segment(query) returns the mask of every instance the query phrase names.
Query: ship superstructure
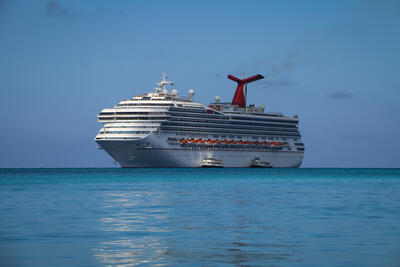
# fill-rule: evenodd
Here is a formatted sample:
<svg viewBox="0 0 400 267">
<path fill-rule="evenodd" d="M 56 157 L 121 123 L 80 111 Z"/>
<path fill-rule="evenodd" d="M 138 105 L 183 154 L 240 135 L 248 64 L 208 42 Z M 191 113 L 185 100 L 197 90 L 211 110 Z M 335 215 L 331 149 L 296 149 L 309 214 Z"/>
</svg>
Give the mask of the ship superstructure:
<svg viewBox="0 0 400 267">
<path fill-rule="evenodd" d="M 103 126 L 95 138 L 95 142 L 111 156 L 122 167 L 201 167 L 205 158 L 216 158 L 224 161 L 224 167 L 250 167 L 256 158 L 270 163 L 274 167 L 299 167 L 303 161 L 304 147 L 298 127 L 299 120 L 297 116 L 289 118 L 280 113 L 273 113 L 265 112 L 263 106 L 246 105 L 247 89 L 247 83 L 264 78 L 260 75 L 255 75 L 245 79 L 239 79 L 231 75 L 227 76 L 238 83 L 235 95 L 232 102 L 220 102 L 220 97 L 215 97 L 215 101 L 206 106 L 193 100 L 194 90 L 189 90 L 189 97 L 180 97 L 176 89 L 167 90 L 167 86 L 175 86 L 172 82 L 167 80 L 167 75 L 163 74 L 162 79 L 153 92 L 137 95 L 132 98 L 121 101 L 113 108 L 102 110 L 97 117 Z"/>
</svg>

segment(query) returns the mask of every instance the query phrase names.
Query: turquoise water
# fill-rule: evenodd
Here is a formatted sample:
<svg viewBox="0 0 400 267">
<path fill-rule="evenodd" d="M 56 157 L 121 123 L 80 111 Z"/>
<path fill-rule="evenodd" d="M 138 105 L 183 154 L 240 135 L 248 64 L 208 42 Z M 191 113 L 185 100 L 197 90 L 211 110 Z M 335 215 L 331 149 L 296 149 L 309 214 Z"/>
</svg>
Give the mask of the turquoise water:
<svg viewBox="0 0 400 267">
<path fill-rule="evenodd" d="M 400 169 L 131 169 L 2 169 L 0 175 L 0 266 L 100 266 L 104 265 L 149 266 L 400 266 Z"/>
</svg>

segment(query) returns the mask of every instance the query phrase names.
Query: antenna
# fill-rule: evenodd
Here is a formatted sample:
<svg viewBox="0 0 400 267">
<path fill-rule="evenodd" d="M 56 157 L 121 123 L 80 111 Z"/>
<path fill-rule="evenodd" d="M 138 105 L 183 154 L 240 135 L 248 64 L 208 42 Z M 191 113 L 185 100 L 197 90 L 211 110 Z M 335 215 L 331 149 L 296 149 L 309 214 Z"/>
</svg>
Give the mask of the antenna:
<svg viewBox="0 0 400 267">
<path fill-rule="evenodd" d="M 168 84 L 172 86 L 174 85 L 174 83 L 170 81 L 166 80 L 168 79 L 168 75 L 166 73 L 162 73 L 161 76 L 162 78 L 161 82 L 157 83 L 158 87 L 155 88 L 158 93 L 164 92 L 165 88 L 165 85 Z"/>
</svg>

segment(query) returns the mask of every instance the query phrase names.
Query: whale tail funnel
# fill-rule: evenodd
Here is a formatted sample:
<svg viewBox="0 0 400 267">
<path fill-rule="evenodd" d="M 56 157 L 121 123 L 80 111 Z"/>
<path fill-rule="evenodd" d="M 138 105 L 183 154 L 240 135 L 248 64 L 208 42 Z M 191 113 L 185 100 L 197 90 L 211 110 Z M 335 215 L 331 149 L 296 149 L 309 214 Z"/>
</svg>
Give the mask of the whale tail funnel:
<svg viewBox="0 0 400 267">
<path fill-rule="evenodd" d="M 231 75 L 228 75 L 227 78 L 232 80 L 238 83 L 236 91 L 234 97 L 231 104 L 239 107 L 244 108 L 246 107 L 247 88 L 247 84 L 264 78 L 265 77 L 259 74 L 258 74 L 247 78 L 241 79 Z"/>
</svg>

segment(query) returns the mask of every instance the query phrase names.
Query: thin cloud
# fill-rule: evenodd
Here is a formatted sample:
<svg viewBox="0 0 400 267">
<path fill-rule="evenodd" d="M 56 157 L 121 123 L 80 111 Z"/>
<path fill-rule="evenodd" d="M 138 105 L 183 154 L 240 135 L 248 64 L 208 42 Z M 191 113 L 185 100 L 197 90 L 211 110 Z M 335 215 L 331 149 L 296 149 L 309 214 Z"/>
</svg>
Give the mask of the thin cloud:
<svg viewBox="0 0 400 267">
<path fill-rule="evenodd" d="M 278 80 L 271 82 L 271 86 L 277 84 L 281 84 L 282 85 L 287 83 L 281 81 L 286 79 L 280 77 L 286 76 L 297 68 L 299 57 L 298 53 L 293 52 L 289 52 L 280 60 L 276 62 L 269 59 L 265 58 L 258 59 L 250 62 L 241 64 L 230 71 L 229 73 L 240 77 L 242 73 L 245 73 L 245 76 L 249 76 L 258 73 L 272 79 L 274 79 L 282 78 Z"/>
<path fill-rule="evenodd" d="M 71 9 L 73 8 L 68 8 L 68 1 L 49 0 L 45 6 L 45 12 L 48 16 L 53 17 L 65 18 L 66 19 L 73 20 L 89 18 L 101 16 L 102 17 L 109 15 L 113 15 L 124 16 L 125 11 L 121 9 L 115 10 L 111 9 L 106 9 L 100 6 L 96 7 L 92 7 L 85 12 Z M 63 3 L 64 1 L 67 5 L 67 7 Z"/>
<path fill-rule="evenodd" d="M 213 73 L 212 76 L 216 78 L 226 78 L 227 74 L 226 75 L 221 73 Z"/>
<path fill-rule="evenodd" d="M 239 78 L 243 76 L 246 77 L 257 74 L 265 75 L 265 79 L 260 82 L 257 82 L 257 84 L 269 89 L 272 88 L 282 88 L 292 86 L 297 84 L 297 83 L 286 78 L 285 77 L 291 72 L 295 70 L 299 61 L 299 57 L 298 53 L 294 52 L 289 52 L 282 58 L 277 62 L 273 62 L 269 59 L 263 58 L 246 63 L 241 64 L 236 67 L 229 72 L 223 74 L 221 73 L 216 73 L 210 74 L 215 78 L 219 79 L 224 78 L 229 74 L 233 75 Z"/>
<path fill-rule="evenodd" d="M 283 79 L 275 80 L 268 80 L 268 79 L 262 82 L 262 86 L 269 89 L 274 88 L 282 88 L 291 86 L 296 84 L 296 83 L 285 78 L 281 78 Z"/>
<path fill-rule="evenodd" d="M 292 71 L 296 68 L 296 60 L 298 56 L 297 53 L 288 53 L 284 59 L 283 60 L 283 61 L 278 63 L 273 66 L 272 67 L 270 72 L 269 72 L 272 77 L 276 77 L 280 75 L 288 73 Z"/>
<path fill-rule="evenodd" d="M 340 90 L 333 92 L 327 95 L 327 98 L 330 99 L 346 99 L 353 98 L 358 94 L 355 92 L 347 92 Z"/>
<path fill-rule="evenodd" d="M 69 12 L 64 8 L 63 7 L 58 1 L 51 1 L 46 4 L 46 13 L 49 15 L 53 15 L 57 16 L 64 17 L 69 15 Z"/>
<path fill-rule="evenodd" d="M 297 83 L 286 78 L 276 79 L 270 79 L 266 74 L 264 79 L 255 83 L 254 86 L 262 87 L 265 88 L 269 89 L 282 88 L 289 87 L 297 84 Z M 218 79 L 226 79 L 228 74 L 216 73 L 212 73 L 211 76 Z M 241 78 L 241 76 L 237 75 L 238 78 Z"/>
</svg>

